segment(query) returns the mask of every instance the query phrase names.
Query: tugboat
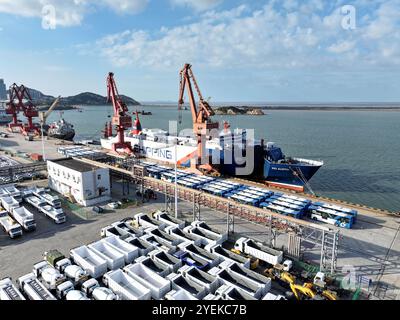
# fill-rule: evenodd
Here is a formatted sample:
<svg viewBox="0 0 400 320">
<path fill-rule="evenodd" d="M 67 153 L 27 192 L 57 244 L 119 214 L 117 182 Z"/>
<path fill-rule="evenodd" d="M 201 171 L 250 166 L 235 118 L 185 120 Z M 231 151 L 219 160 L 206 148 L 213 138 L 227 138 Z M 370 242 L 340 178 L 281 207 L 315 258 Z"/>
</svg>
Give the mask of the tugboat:
<svg viewBox="0 0 400 320">
<path fill-rule="evenodd" d="M 58 121 L 54 122 L 48 127 L 47 131 L 47 135 L 50 137 L 62 140 L 72 141 L 75 136 L 75 133 L 74 126 L 61 117 Z"/>
</svg>

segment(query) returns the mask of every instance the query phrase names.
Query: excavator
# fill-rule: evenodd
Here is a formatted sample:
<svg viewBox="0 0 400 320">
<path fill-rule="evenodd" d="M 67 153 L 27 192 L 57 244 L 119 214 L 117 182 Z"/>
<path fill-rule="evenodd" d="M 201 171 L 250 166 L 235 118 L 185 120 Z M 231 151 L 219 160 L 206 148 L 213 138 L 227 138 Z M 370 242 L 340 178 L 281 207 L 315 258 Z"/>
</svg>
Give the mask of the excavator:
<svg viewBox="0 0 400 320">
<path fill-rule="evenodd" d="M 187 90 L 189 98 L 189 102 L 192 114 L 193 126 L 193 132 L 197 140 L 197 149 L 196 156 L 191 161 L 191 166 L 189 170 L 190 172 L 201 175 L 208 174 L 215 176 L 219 176 L 220 175 L 217 169 L 210 164 L 210 157 L 207 155 L 205 138 L 209 135 L 211 130 L 219 130 L 219 123 L 211 121 L 211 117 L 215 114 L 208 102 L 204 100 L 192 70 L 192 66 L 189 64 L 185 64 L 183 68 L 180 72 L 180 81 L 179 110 L 183 109 L 185 89 Z M 192 81 L 199 99 L 198 106 L 196 103 L 192 86 Z M 178 122 L 181 123 L 181 114 Z"/>
<path fill-rule="evenodd" d="M 305 283 L 302 285 L 296 283 L 296 277 L 290 273 L 274 267 L 275 268 L 266 269 L 264 272 L 265 275 L 269 277 L 273 280 L 278 280 L 285 284 L 289 286 L 294 295 L 297 300 L 300 300 L 305 298 L 314 300 L 324 298 L 328 300 L 338 300 L 336 293 L 330 290 L 323 288 L 318 287 L 312 283 Z"/>
</svg>

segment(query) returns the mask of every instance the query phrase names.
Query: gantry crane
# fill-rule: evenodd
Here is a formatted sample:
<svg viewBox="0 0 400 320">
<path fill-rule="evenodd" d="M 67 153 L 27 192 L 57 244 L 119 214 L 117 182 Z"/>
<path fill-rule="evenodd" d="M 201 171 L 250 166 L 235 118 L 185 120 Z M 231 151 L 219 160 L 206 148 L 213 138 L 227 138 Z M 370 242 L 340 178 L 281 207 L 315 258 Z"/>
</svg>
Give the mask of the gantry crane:
<svg viewBox="0 0 400 320">
<path fill-rule="evenodd" d="M 113 143 L 112 148 L 113 152 L 131 155 L 133 152 L 132 146 L 130 142 L 125 141 L 125 136 L 124 134 L 126 130 L 132 127 L 132 119 L 128 112 L 129 111 L 127 106 L 122 100 L 119 94 L 114 78 L 114 73 L 110 72 L 107 79 L 108 98 L 108 102 L 112 102 L 113 106 L 114 114 L 112 120 L 112 124 L 116 126 L 117 136 L 117 142 Z"/>
<path fill-rule="evenodd" d="M 10 101 L 7 108 L 7 113 L 12 115 L 13 119 L 9 126 L 11 132 L 15 126 L 21 128 L 22 133 L 26 135 L 33 133 L 39 135 L 40 131 L 37 125 L 33 123 L 33 118 L 39 116 L 38 110 L 33 102 L 29 92 L 27 88 L 23 85 L 19 86 L 14 83 L 10 88 Z M 22 124 L 18 122 L 17 116 L 20 111 L 23 111 L 24 115 L 28 120 L 27 124 Z"/>
<path fill-rule="evenodd" d="M 9 96 L 10 100 L 7 105 L 6 109 L 6 113 L 12 115 L 12 122 L 7 126 L 9 126 L 9 130 L 12 132 L 15 127 L 17 127 L 21 129 L 22 127 L 21 123 L 18 122 L 18 114 L 21 110 L 21 106 L 20 106 L 18 97 L 19 95 L 19 88 L 15 83 L 9 87 Z"/>
<path fill-rule="evenodd" d="M 180 85 L 179 108 L 181 111 L 184 101 L 185 87 L 189 97 L 189 102 L 192 114 L 193 126 L 193 131 L 197 141 L 197 153 L 194 159 L 191 160 L 191 166 L 190 171 L 198 174 L 211 173 L 217 173 L 217 171 L 210 163 L 210 158 L 207 154 L 206 150 L 206 137 L 210 134 L 210 130 L 219 129 L 219 123 L 211 121 L 211 116 L 213 116 L 214 112 L 208 102 L 204 100 L 192 70 L 192 66 L 189 64 L 185 64 L 184 68 L 180 72 Z M 196 103 L 192 86 L 192 80 L 199 99 L 198 106 Z"/>
</svg>

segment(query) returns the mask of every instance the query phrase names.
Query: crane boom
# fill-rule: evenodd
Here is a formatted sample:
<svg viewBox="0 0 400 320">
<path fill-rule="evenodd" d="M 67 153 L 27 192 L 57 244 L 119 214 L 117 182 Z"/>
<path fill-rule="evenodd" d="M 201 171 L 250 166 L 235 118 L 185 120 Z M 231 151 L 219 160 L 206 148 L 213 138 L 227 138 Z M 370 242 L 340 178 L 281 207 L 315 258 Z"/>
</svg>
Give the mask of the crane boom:
<svg viewBox="0 0 400 320">
<path fill-rule="evenodd" d="M 183 69 L 180 72 L 180 88 L 178 104 L 179 106 L 179 110 L 182 110 L 182 106 L 184 103 L 185 88 L 189 98 L 189 102 L 191 110 L 193 123 L 193 131 L 197 141 L 197 159 L 191 160 L 191 171 L 199 174 L 212 172 L 216 174 L 216 170 L 210 164 L 209 158 L 206 154 L 205 145 L 205 137 L 210 134 L 210 130 L 219 129 L 219 122 L 212 122 L 211 117 L 215 114 L 208 102 L 204 100 L 195 77 L 192 70 L 192 66 L 189 64 L 185 64 Z M 198 107 L 196 104 L 194 93 L 191 82 L 192 81 L 199 98 Z"/>
<path fill-rule="evenodd" d="M 107 79 L 107 96 L 108 102 L 112 102 L 114 113 L 112 120 L 112 124 L 116 126 L 118 138 L 117 142 L 112 144 L 112 148 L 114 152 L 119 153 L 122 148 L 124 154 L 132 154 L 133 150 L 130 142 L 125 141 L 124 131 L 131 127 L 132 127 L 132 119 L 128 112 L 129 111 L 127 105 L 123 101 L 120 96 L 114 78 L 114 73 L 110 72 Z"/>
<path fill-rule="evenodd" d="M 39 116 L 40 120 L 43 125 L 45 124 L 47 119 L 58 104 L 61 98 L 59 95 L 46 112 L 39 112 Z"/>
</svg>

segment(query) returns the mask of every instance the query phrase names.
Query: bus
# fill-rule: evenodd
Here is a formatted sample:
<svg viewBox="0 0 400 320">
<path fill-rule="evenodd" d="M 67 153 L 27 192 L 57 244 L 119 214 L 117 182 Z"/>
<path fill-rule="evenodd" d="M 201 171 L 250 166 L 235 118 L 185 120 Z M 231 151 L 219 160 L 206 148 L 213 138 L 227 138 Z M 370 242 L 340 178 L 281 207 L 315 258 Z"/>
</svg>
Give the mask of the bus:
<svg viewBox="0 0 400 320">
<path fill-rule="evenodd" d="M 318 206 L 310 206 L 309 210 L 311 219 L 329 224 L 337 226 L 342 228 L 351 229 L 354 223 L 354 217 L 350 214 L 345 213 L 330 209 L 325 208 Z"/>
<path fill-rule="evenodd" d="M 354 220 L 354 224 L 356 222 L 358 214 L 358 211 L 356 210 L 343 207 L 337 205 L 329 204 L 322 202 L 317 202 L 313 203 L 314 206 L 318 206 L 323 208 L 330 209 L 341 212 L 343 213 L 352 215 Z"/>
</svg>

